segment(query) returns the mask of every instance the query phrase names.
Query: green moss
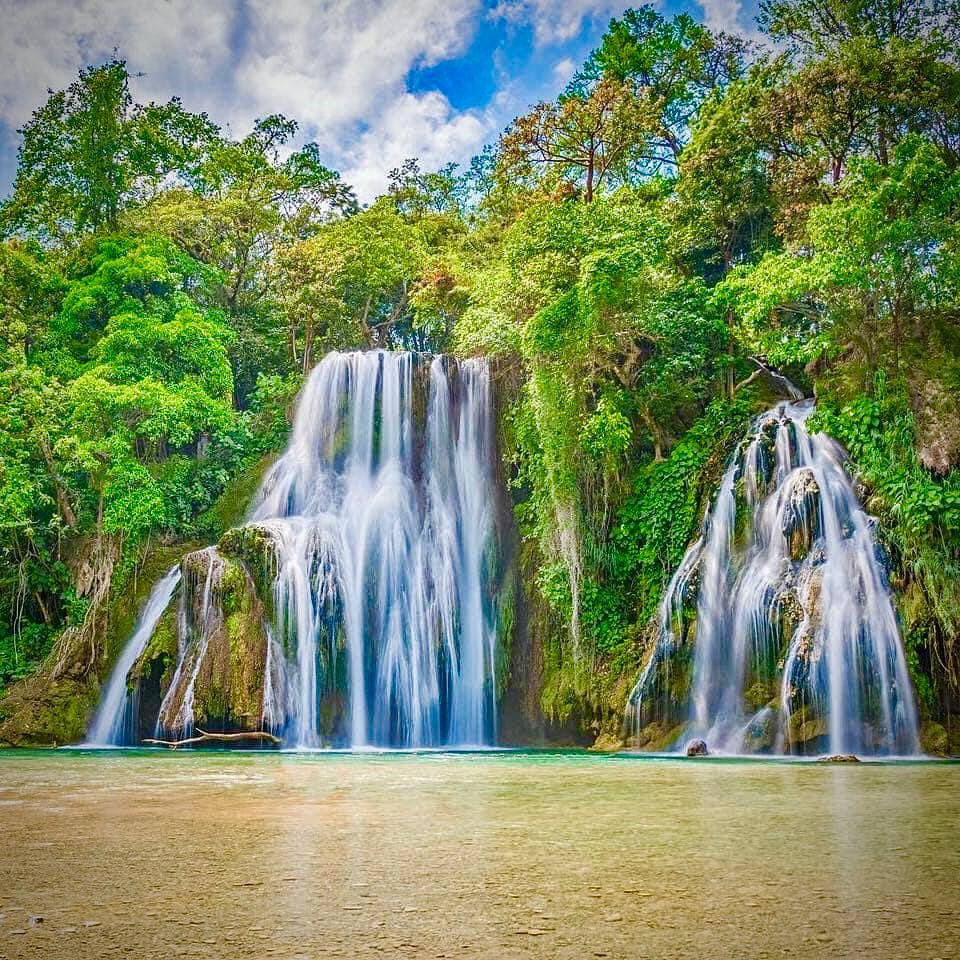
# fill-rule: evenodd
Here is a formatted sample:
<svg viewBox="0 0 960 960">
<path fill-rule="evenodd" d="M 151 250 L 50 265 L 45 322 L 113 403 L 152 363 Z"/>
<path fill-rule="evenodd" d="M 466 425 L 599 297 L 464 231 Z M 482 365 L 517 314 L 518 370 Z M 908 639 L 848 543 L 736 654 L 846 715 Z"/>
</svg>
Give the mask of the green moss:
<svg viewBox="0 0 960 960">
<path fill-rule="evenodd" d="M 760 709 L 777 699 L 778 693 L 776 683 L 771 681 L 756 681 L 748 687 L 744 694 L 744 700 L 747 705 L 755 711 Z"/>
<path fill-rule="evenodd" d="M 228 529 L 241 523 L 246 515 L 251 502 L 265 475 L 276 459 L 276 454 L 271 452 L 251 463 L 238 473 L 226 486 L 222 494 L 212 506 L 198 518 L 195 524 L 197 536 L 207 542 L 214 542 Z"/>
<path fill-rule="evenodd" d="M 939 723 L 928 721 L 921 728 L 920 735 L 921 747 L 925 753 L 936 756 L 947 756 L 950 751 L 950 741 L 947 730 L 944 726 Z"/>
<path fill-rule="evenodd" d="M 272 587 L 277 569 L 276 545 L 270 532 L 262 527 L 252 524 L 231 528 L 223 533 L 218 545 L 218 550 L 223 556 L 240 561 L 253 579 L 257 595 L 265 607 L 267 619 L 273 619 L 273 594 Z"/>
<path fill-rule="evenodd" d="M 203 662 L 198 673 L 194 693 L 194 722 L 201 727 L 210 723 L 230 728 L 253 729 L 258 726 L 262 700 L 267 641 L 263 618 L 263 608 L 258 598 L 253 579 L 241 561 L 225 560 L 219 579 L 213 586 L 214 616 Z"/>
<path fill-rule="evenodd" d="M 142 654 L 131 670 L 130 678 L 134 681 L 152 675 L 155 665 L 159 663 L 163 668 L 160 677 L 161 689 L 165 691 L 175 669 L 178 657 L 178 642 L 176 626 L 176 612 L 171 606 L 160 619 Z"/>
<path fill-rule="evenodd" d="M 0 704 L 0 742 L 15 746 L 55 746 L 79 742 L 84 738 L 89 717 L 95 708 L 98 700 L 98 692 L 95 686 L 86 682 L 67 679 L 51 681 L 43 674 L 14 686 Z"/>
<path fill-rule="evenodd" d="M 669 750 L 679 742 L 687 726 L 686 723 L 668 724 L 658 720 L 648 724 L 636 734 L 630 745 L 638 749 L 651 752 L 661 752 Z"/>
</svg>

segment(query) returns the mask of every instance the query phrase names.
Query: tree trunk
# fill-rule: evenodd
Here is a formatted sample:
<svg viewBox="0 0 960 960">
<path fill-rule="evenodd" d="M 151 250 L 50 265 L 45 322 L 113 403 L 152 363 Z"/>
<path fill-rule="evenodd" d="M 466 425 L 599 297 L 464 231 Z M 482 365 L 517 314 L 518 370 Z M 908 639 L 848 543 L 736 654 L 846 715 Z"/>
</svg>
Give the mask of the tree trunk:
<svg viewBox="0 0 960 960">
<path fill-rule="evenodd" d="M 315 325 L 312 317 L 305 321 L 305 335 L 303 359 L 302 371 L 305 376 L 309 372 L 311 361 L 314 338 Z"/>
<path fill-rule="evenodd" d="M 208 733 L 197 728 L 197 735 L 178 740 L 167 740 L 152 738 L 145 739 L 141 742 L 146 744 L 167 746 L 173 749 L 197 743 L 214 742 L 265 741 L 277 745 L 282 743 L 280 738 L 265 731 L 261 731 L 234 733 Z"/>
<path fill-rule="evenodd" d="M 40 440 L 40 447 L 50 477 L 54 487 L 58 509 L 64 521 L 71 529 L 77 527 L 77 519 L 65 491 L 56 468 L 48 438 L 44 434 Z"/>
</svg>

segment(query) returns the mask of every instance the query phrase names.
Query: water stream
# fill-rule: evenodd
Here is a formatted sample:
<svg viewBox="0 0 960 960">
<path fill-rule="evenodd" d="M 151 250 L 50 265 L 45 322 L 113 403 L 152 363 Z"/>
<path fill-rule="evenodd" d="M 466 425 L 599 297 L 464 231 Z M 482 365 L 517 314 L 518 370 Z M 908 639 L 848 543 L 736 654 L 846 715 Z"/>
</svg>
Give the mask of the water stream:
<svg viewBox="0 0 960 960">
<path fill-rule="evenodd" d="M 135 742 L 136 708 L 136 691 L 128 691 L 128 674 L 142 654 L 160 619 L 166 610 L 181 579 L 180 566 L 175 566 L 153 587 L 139 615 L 133 632 L 116 663 L 103 692 L 100 704 L 91 724 L 88 740 L 91 745 L 118 746 Z"/>
</svg>

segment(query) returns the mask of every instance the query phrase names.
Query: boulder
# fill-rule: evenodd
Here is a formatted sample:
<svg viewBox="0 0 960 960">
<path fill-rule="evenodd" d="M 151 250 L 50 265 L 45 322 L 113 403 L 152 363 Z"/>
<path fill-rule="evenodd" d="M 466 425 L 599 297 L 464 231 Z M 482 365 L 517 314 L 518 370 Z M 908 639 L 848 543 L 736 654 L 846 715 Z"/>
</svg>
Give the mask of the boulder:
<svg viewBox="0 0 960 960">
<path fill-rule="evenodd" d="M 694 739 L 687 745 L 686 754 L 687 757 L 703 757 L 709 755 L 707 744 L 704 739 Z"/>
</svg>

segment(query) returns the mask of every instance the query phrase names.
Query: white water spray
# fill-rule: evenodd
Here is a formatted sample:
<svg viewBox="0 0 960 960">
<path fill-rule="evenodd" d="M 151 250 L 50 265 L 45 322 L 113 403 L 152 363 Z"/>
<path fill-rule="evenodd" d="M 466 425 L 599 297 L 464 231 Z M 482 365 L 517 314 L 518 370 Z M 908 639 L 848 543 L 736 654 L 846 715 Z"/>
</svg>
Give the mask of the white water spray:
<svg viewBox="0 0 960 960">
<path fill-rule="evenodd" d="M 301 396 L 289 448 L 267 476 L 250 516 L 250 524 L 262 530 L 273 544 L 275 633 L 269 645 L 263 717 L 301 748 L 339 740 L 353 746 L 483 745 L 492 742 L 495 725 L 495 628 L 491 579 L 493 540 L 490 385 L 485 361 L 432 359 L 423 428 L 414 422 L 413 354 L 378 352 L 327 355 L 314 370 Z M 341 731 L 324 730 L 323 705 L 335 711 L 343 695 L 348 699 Z"/>
</svg>

